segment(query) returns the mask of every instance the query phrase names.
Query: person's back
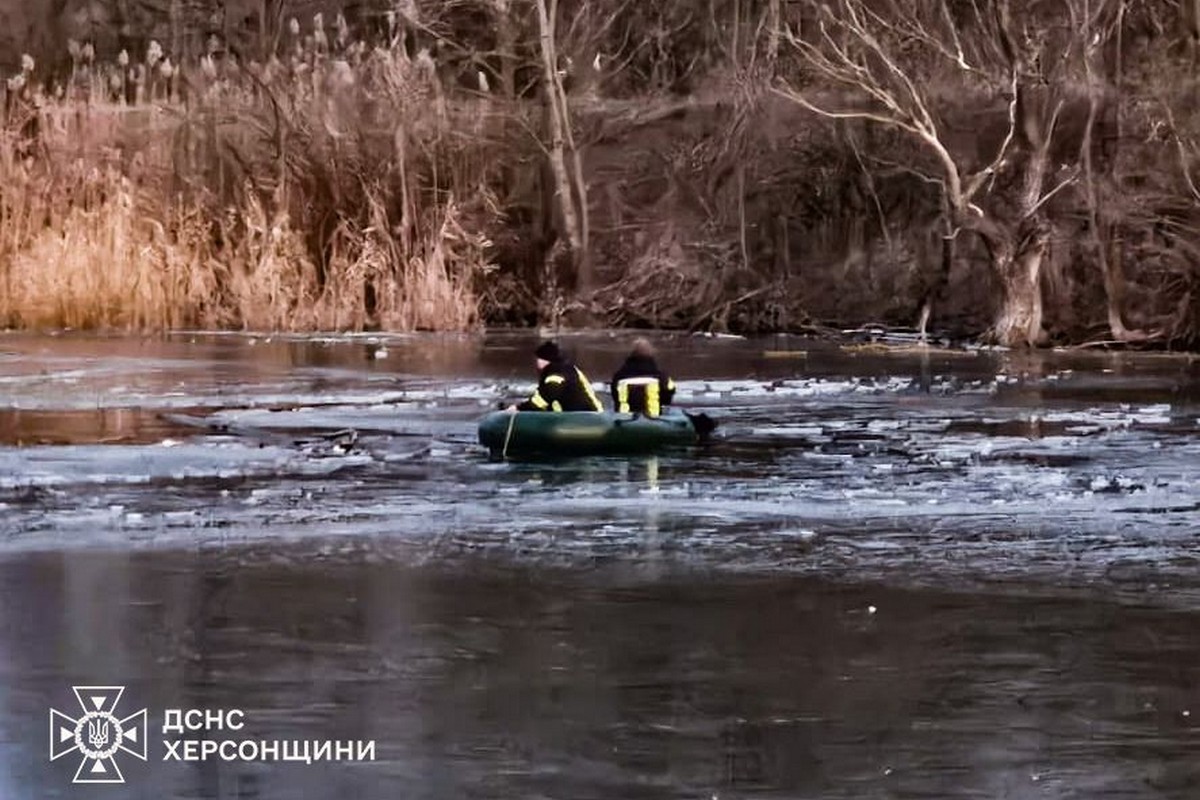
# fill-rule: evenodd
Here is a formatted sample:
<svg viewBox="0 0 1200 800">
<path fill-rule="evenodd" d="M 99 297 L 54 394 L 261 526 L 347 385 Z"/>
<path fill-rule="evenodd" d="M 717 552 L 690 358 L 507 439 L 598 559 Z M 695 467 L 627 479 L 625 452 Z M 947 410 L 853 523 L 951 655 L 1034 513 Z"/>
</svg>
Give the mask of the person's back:
<svg viewBox="0 0 1200 800">
<path fill-rule="evenodd" d="M 633 350 L 611 380 L 611 391 L 615 411 L 622 413 L 630 413 L 656 417 L 660 415 L 663 407 L 671 403 L 675 392 L 675 382 L 657 366 L 652 347 L 647 339 L 639 338 L 634 343 Z"/>
</svg>

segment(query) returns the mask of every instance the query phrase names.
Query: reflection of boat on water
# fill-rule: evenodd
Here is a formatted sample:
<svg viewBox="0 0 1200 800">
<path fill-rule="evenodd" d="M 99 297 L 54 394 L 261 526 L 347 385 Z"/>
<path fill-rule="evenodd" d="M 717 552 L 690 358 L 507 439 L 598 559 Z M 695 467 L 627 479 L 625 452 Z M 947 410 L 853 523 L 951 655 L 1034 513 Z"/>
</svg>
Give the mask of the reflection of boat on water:
<svg viewBox="0 0 1200 800">
<path fill-rule="evenodd" d="M 520 455 L 565 456 L 650 453 L 666 448 L 693 445 L 703 442 L 717 424 L 705 414 L 692 414 L 672 409 L 655 418 L 610 412 L 518 412 L 496 411 L 485 416 L 479 423 L 479 440 L 493 455 L 506 457 Z"/>
</svg>

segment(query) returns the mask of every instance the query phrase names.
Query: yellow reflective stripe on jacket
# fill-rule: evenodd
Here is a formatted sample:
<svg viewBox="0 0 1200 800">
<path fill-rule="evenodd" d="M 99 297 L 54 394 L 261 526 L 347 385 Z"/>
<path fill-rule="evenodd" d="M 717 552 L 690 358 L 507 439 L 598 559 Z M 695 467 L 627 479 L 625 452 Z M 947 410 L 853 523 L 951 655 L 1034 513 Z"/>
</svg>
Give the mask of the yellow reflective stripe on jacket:
<svg viewBox="0 0 1200 800">
<path fill-rule="evenodd" d="M 575 367 L 579 382 L 583 388 L 589 402 L 592 406 L 594 411 L 598 412 L 603 411 L 603 405 L 594 392 L 590 382 L 581 369 Z"/>
<path fill-rule="evenodd" d="M 654 383 L 646 386 L 646 415 L 653 417 L 657 417 L 660 413 L 661 409 L 660 396 L 660 388 L 657 379 Z"/>
<path fill-rule="evenodd" d="M 630 387 L 639 386 L 643 388 L 645 403 L 644 413 L 648 416 L 658 416 L 661 411 L 660 382 L 657 376 L 643 376 L 624 379 L 618 382 L 618 411 L 624 413 L 630 413 L 631 409 L 629 398 Z"/>
<path fill-rule="evenodd" d="M 617 411 L 620 413 L 630 413 L 629 398 L 629 385 L 627 381 L 620 381 L 618 384 L 618 404 Z"/>
<path fill-rule="evenodd" d="M 530 402 L 534 405 L 537 410 L 544 411 L 548 409 L 552 411 L 561 411 L 561 404 L 556 400 L 552 402 L 542 396 L 539 386 L 531 398 Z M 561 384 L 565 381 L 560 375 L 550 375 L 544 381 L 547 386 L 556 386 Z"/>
</svg>

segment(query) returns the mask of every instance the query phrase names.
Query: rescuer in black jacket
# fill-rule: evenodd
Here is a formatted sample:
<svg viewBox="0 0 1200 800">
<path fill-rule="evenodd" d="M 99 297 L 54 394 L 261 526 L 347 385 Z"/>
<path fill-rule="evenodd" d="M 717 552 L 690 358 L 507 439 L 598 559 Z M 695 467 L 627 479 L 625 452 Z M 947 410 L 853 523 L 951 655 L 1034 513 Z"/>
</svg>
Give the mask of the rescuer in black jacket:
<svg viewBox="0 0 1200 800">
<path fill-rule="evenodd" d="M 611 391 L 615 410 L 622 413 L 633 413 L 653 417 L 659 416 L 664 406 L 672 402 L 675 391 L 675 382 L 656 364 L 653 347 L 647 339 L 641 338 L 635 340 L 632 352 L 612 378 Z"/>
<path fill-rule="evenodd" d="M 545 341 L 535 350 L 536 364 L 538 371 L 538 385 L 533 395 L 526 401 L 509 407 L 508 411 L 604 411 L 585 374 L 563 354 L 554 342 Z"/>
</svg>

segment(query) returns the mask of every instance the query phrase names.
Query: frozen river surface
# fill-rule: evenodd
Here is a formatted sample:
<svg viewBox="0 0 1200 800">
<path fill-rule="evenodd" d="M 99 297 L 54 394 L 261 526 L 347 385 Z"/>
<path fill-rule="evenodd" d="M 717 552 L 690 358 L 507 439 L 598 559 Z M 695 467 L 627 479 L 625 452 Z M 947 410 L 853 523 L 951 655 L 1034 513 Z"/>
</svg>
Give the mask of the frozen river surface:
<svg viewBox="0 0 1200 800">
<path fill-rule="evenodd" d="M 649 457 L 514 464 L 490 461 L 474 437 L 479 415 L 531 387 L 531 337 L 266 337 L 180 334 L 162 339 L 7 336 L 0 339 L 0 797 L 92 797 L 114 788 L 71 785 L 78 758 L 47 759 L 47 709 L 71 710 L 73 685 L 125 685 L 131 702 L 149 708 L 149 761 L 126 758 L 121 797 L 411 797 L 1196 798 L 1200 792 L 1200 363 L 1182 356 L 898 350 L 780 338 L 661 337 L 661 360 L 679 380 L 679 403 L 720 419 L 719 438 L 708 448 Z M 164 708 L 241 708 L 248 722 L 236 739 L 375 740 L 375 760 L 327 762 L 164 761 Z M 594 380 L 605 379 L 628 349 L 628 334 L 565 336 Z"/>
</svg>

